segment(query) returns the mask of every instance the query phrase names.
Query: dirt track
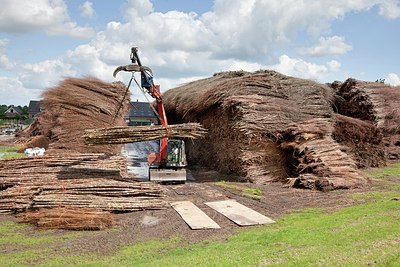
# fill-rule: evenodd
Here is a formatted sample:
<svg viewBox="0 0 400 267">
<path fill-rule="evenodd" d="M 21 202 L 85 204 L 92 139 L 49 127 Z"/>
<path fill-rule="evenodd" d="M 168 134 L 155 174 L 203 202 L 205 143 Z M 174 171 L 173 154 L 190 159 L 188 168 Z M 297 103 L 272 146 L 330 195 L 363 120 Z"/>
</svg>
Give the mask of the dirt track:
<svg viewBox="0 0 400 267">
<path fill-rule="evenodd" d="M 196 181 L 187 183 L 183 185 L 166 185 L 168 194 L 168 200 L 172 201 L 181 200 L 188 200 L 194 203 L 221 226 L 221 229 L 211 230 L 191 230 L 175 211 L 171 207 L 164 210 L 154 210 L 117 214 L 117 226 L 113 229 L 94 232 L 81 232 L 80 237 L 71 241 L 58 243 L 52 248 L 56 251 L 67 245 L 69 254 L 78 254 L 84 252 L 90 252 L 102 254 L 107 254 L 117 250 L 119 246 L 154 239 L 166 239 L 177 236 L 182 238 L 182 242 L 191 243 L 207 240 L 223 240 L 240 228 L 228 219 L 205 205 L 203 202 L 231 198 L 275 220 L 279 220 L 281 216 L 294 210 L 309 207 L 320 207 L 330 209 L 335 209 L 352 204 L 356 201 L 348 197 L 357 190 L 341 190 L 327 193 L 283 187 L 281 183 L 274 183 L 262 186 L 245 183 L 229 182 L 230 187 L 217 185 L 211 181 L 205 181 L 204 177 L 211 177 L 221 181 L 221 176 L 216 176 L 215 172 L 202 172 L 196 171 L 192 173 Z M 243 196 L 240 188 L 253 188 L 262 189 L 263 195 L 259 201 Z M 32 226 L 25 229 L 31 235 L 43 235 L 43 232 Z M 61 235 L 71 232 L 62 230 L 56 230 L 49 235 Z M 15 220 L 13 216 L 0 215 L 0 221 L 9 220 Z M 0 251 L 6 252 L 13 251 L 18 248 L 0 247 Z"/>
</svg>

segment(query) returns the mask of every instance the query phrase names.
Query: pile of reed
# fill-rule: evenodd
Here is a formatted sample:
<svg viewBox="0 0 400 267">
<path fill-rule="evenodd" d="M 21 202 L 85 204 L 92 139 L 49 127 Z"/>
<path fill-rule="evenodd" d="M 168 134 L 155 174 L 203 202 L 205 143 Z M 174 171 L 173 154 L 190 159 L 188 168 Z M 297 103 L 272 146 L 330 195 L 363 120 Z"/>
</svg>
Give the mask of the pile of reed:
<svg viewBox="0 0 400 267">
<path fill-rule="evenodd" d="M 118 127 L 95 129 L 89 129 L 85 131 L 84 138 L 87 144 L 91 145 L 108 144 L 119 144 L 157 140 L 167 137 L 180 139 L 183 138 L 193 139 L 203 137 L 207 131 L 198 123 L 186 123 L 184 124 L 180 124 L 164 126 L 160 125 L 127 127 Z"/>
</svg>

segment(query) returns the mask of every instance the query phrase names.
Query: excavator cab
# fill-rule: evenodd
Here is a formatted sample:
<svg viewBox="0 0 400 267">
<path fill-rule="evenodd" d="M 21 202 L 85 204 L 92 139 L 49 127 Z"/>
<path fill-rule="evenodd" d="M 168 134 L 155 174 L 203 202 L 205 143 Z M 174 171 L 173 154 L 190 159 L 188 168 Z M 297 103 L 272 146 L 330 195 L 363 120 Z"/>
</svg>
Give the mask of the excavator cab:
<svg viewBox="0 0 400 267">
<path fill-rule="evenodd" d="M 181 168 L 186 166 L 187 165 L 185 153 L 185 145 L 184 141 L 180 140 L 168 140 L 167 153 L 167 159 L 166 166 L 169 167 L 176 167 Z"/>
<path fill-rule="evenodd" d="M 166 160 L 162 161 L 159 154 L 148 154 L 149 173 L 149 177 L 150 181 L 161 182 L 167 182 L 184 183 L 186 180 L 186 170 L 184 169 L 187 165 L 185 149 L 185 144 L 183 140 L 179 140 L 169 139 L 167 146 L 167 156 Z"/>
</svg>

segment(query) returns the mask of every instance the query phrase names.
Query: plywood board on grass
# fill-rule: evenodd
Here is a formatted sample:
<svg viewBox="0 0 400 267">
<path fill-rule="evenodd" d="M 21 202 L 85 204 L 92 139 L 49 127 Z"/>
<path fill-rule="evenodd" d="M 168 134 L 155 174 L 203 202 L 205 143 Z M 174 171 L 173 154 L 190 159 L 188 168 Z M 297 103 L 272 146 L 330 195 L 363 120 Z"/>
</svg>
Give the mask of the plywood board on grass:
<svg viewBox="0 0 400 267">
<path fill-rule="evenodd" d="M 189 201 L 180 201 L 176 202 L 169 203 L 178 213 L 189 226 L 192 230 L 201 229 L 219 229 L 220 227 L 216 222 L 209 217 L 200 209 L 196 205 Z"/>
<path fill-rule="evenodd" d="M 245 226 L 274 223 L 275 221 L 241 204 L 234 200 L 222 200 L 224 201 L 206 202 L 205 204 L 213 209 L 217 211 L 240 226 Z"/>
</svg>

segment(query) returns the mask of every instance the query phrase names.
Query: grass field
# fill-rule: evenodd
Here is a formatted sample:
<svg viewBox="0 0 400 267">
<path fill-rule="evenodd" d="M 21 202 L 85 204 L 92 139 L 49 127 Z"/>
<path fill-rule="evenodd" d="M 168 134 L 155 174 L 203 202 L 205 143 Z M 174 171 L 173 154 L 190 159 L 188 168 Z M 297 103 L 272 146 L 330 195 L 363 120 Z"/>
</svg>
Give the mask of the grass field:
<svg viewBox="0 0 400 267">
<path fill-rule="evenodd" d="M 223 242 L 204 242 L 190 245 L 183 243 L 178 235 L 166 240 L 154 240 L 130 245 L 122 247 L 111 255 L 105 256 L 85 253 L 72 255 L 63 251 L 53 249 L 54 245 L 82 235 L 90 235 L 90 232 L 82 233 L 71 233 L 54 236 L 42 230 L 40 235 L 31 236 L 26 230 L 26 226 L 10 222 L 0 222 L 0 252 L 2 247 L 15 246 L 15 251 L 0 254 L 0 265 L 9 266 L 34 265 L 53 266 L 67 265 L 88 266 L 271 266 L 365 266 L 369 265 L 380 266 L 400 266 L 400 190 L 399 186 L 400 163 L 386 168 L 370 170 L 369 175 L 376 179 L 376 188 L 367 192 L 353 194 L 352 197 L 361 200 L 361 204 L 345 207 L 335 211 L 319 209 L 306 209 L 297 211 L 278 219 L 276 224 L 252 228 L 242 229 Z"/>
<path fill-rule="evenodd" d="M 10 147 L 0 146 L 0 159 L 7 159 L 23 157 L 25 155 L 22 153 L 18 153 L 18 149 L 14 147 Z"/>
</svg>

